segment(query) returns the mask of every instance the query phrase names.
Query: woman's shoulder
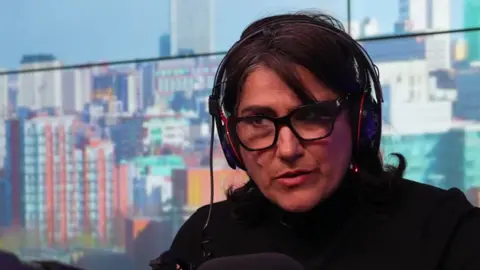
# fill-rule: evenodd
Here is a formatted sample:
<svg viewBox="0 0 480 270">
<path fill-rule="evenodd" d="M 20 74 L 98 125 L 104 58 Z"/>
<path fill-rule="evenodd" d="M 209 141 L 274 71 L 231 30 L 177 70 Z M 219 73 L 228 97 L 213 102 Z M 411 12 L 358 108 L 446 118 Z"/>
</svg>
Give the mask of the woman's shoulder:
<svg viewBox="0 0 480 270">
<path fill-rule="evenodd" d="M 405 221 L 411 223 L 414 219 L 418 222 L 426 222 L 430 219 L 447 219 L 450 223 L 460 219 L 463 214 L 470 211 L 475 208 L 468 200 L 462 191 L 457 188 L 444 189 L 404 178 L 393 177 L 389 176 L 388 178 L 361 178 L 361 184 L 356 186 L 367 191 L 361 193 L 365 194 L 364 198 L 368 201 L 371 209 L 377 209 L 384 213 L 389 213 L 391 220 Z"/>
<path fill-rule="evenodd" d="M 468 200 L 462 191 L 457 188 L 452 188 L 448 190 L 425 184 L 406 179 L 402 179 L 397 181 L 393 198 L 393 201 L 413 212 L 423 212 L 442 211 L 444 218 L 448 218 L 448 215 L 458 215 L 474 208 L 474 207 Z"/>
<path fill-rule="evenodd" d="M 408 180 L 402 180 L 398 185 L 398 191 L 394 201 L 395 208 L 397 218 L 393 220 L 397 228 L 402 228 L 402 238 L 409 232 L 417 239 L 423 239 L 417 243 L 417 247 L 423 250 L 434 258 L 439 258 L 445 269 L 459 269 L 460 264 L 465 269 L 480 269 L 480 260 L 475 251 L 480 240 L 480 209 L 472 205 L 461 190 L 453 188 L 447 190 Z"/>
<path fill-rule="evenodd" d="M 369 215 L 374 222 L 384 220 L 377 224 L 380 230 L 374 234 L 379 235 L 402 234 L 403 241 L 419 241 L 418 236 L 422 235 L 423 239 L 431 238 L 431 240 L 448 242 L 450 237 L 456 233 L 462 223 L 466 222 L 465 217 L 471 215 L 479 215 L 478 209 L 471 204 L 463 193 L 458 188 L 444 189 L 410 180 L 401 178 L 390 179 L 388 184 L 389 188 L 375 189 L 367 206 L 368 211 L 374 215 Z M 376 203 L 380 197 L 380 203 Z"/>
</svg>

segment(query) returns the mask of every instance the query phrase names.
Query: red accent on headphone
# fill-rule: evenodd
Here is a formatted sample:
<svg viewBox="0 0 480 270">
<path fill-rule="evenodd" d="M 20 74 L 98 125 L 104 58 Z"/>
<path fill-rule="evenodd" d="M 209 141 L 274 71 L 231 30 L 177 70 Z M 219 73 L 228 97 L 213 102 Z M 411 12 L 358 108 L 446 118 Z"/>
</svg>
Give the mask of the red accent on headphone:
<svg viewBox="0 0 480 270">
<path fill-rule="evenodd" d="M 357 136 L 356 151 L 358 152 L 360 149 L 360 142 L 361 132 L 363 113 L 363 109 L 365 97 L 366 93 L 363 93 L 360 101 L 359 108 L 358 119 L 357 132 Z"/>
<path fill-rule="evenodd" d="M 231 138 L 231 136 L 228 127 L 228 118 L 224 115 L 222 111 L 220 111 L 220 116 L 223 122 L 224 122 L 225 128 L 229 145 L 233 152 L 237 160 L 237 161 L 241 162 L 240 155 L 238 154 L 236 149 Z"/>
</svg>

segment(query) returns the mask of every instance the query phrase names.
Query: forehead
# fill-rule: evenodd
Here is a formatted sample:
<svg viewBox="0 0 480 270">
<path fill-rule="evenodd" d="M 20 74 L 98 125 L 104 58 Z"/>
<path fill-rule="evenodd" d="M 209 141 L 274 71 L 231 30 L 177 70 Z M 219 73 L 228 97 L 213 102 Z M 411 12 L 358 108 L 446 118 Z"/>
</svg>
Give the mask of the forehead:
<svg viewBox="0 0 480 270">
<path fill-rule="evenodd" d="M 238 114 L 241 115 L 247 110 L 252 107 L 259 108 L 267 108 L 274 111 L 280 115 L 286 114 L 292 110 L 302 105 L 301 101 L 296 94 L 294 90 L 289 87 L 274 71 L 266 67 L 259 66 L 248 75 L 239 97 L 239 101 L 237 109 Z M 336 99 L 335 93 L 329 89 L 323 84 L 309 71 L 302 67 L 297 67 L 297 75 L 304 88 L 318 101 Z"/>
</svg>

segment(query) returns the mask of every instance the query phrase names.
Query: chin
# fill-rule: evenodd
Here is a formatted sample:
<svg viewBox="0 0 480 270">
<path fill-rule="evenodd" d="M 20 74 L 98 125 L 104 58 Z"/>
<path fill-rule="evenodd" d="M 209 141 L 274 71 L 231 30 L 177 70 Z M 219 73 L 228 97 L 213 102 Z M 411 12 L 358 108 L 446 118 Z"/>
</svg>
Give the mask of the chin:
<svg viewBox="0 0 480 270">
<path fill-rule="evenodd" d="M 306 188 L 284 193 L 277 193 L 274 200 L 278 206 L 285 210 L 285 211 L 297 213 L 307 212 L 313 209 L 327 197 L 326 191 L 323 186 L 319 188 Z"/>
<path fill-rule="evenodd" d="M 300 199 L 296 200 L 292 199 L 284 199 L 286 200 L 281 200 L 277 203 L 280 207 L 286 211 L 290 212 L 297 213 L 307 212 L 314 208 L 318 203 L 318 200 L 312 200 Z"/>
</svg>

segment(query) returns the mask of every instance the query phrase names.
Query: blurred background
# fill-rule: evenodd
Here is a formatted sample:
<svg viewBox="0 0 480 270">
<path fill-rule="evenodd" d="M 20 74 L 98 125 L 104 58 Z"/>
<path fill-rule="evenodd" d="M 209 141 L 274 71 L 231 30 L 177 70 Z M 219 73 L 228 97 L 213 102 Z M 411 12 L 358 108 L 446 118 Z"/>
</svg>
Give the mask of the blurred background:
<svg viewBox="0 0 480 270">
<path fill-rule="evenodd" d="M 249 23 L 263 16 L 284 12 L 311 9 L 321 10 L 337 17 L 353 37 L 360 40 L 380 69 L 384 95 L 384 130 L 382 148 L 385 154 L 401 151 L 408 159 L 407 178 L 444 188 L 458 187 L 478 206 L 480 195 L 480 76 L 480 0 L 101 0 L 37 1 L 31 0 L 2 0 L 0 12 L 0 249 L 13 251 L 24 259 L 56 259 L 93 269 L 149 269 L 148 262 L 168 248 L 178 228 L 199 207 L 209 202 L 208 154 L 210 123 L 206 102 L 219 61 Z M 226 187 L 241 184 L 246 178 L 243 172 L 229 170 L 218 143 L 214 150 L 215 200 L 223 200 Z"/>
</svg>

